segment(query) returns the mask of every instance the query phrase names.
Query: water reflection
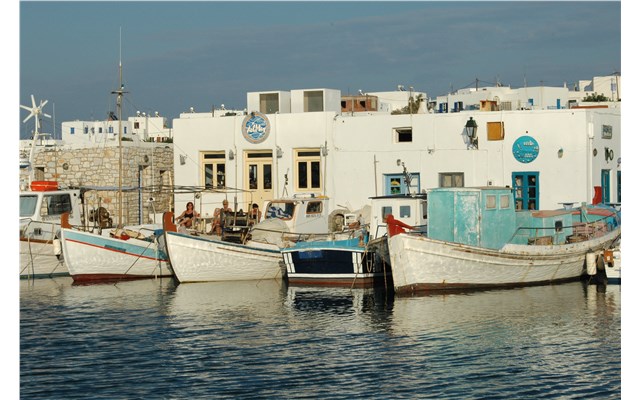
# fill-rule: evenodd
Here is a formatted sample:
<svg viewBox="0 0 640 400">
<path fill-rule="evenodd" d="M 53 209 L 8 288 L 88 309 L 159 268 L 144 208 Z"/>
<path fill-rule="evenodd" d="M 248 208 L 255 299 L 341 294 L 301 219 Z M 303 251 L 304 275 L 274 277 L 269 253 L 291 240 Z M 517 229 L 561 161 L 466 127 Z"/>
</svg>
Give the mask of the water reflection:
<svg viewBox="0 0 640 400">
<path fill-rule="evenodd" d="M 470 393 L 482 398 L 615 397 L 620 389 L 620 285 L 603 288 L 578 282 L 560 285 L 450 294 L 438 293 L 413 297 L 396 297 L 380 288 L 337 288 L 293 287 L 277 280 L 176 284 L 171 280 L 146 280 L 76 287 L 68 277 L 21 283 L 21 390 L 27 398 L 78 398 L 88 390 L 102 398 L 274 397 L 292 398 L 308 392 L 315 397 L 339 397 L 406 398 L 422 395 L 439 398 L 468 398 Z"/>
<path fill-rule="evenodd" d="M 187 325 L 219 321 L 223 319 L 256 319 L 272 314 L 280 307 L 286 286 L 282 280 L 275 280 L 224 282 L 209 282 L 180 284 L 176 289 L 167 311 L 174 318 L 173 322 L 178 324 L 183 323 Z"/>
</svg>

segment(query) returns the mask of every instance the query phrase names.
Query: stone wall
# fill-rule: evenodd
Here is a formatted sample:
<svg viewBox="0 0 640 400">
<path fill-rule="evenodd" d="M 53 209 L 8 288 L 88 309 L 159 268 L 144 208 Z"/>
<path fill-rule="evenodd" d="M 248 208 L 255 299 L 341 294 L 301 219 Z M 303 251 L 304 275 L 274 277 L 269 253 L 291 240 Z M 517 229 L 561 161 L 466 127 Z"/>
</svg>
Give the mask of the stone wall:
<svg viewBox="0 0 640 400">
<path fill-rule="evenodd" d="M 101 206 L 107 209 L 115 225 L 119 220 L 118 201 L 118 188 L 122 186 L 123 224 L 128 225 L 153 222 L 153 215 L 172 210 L 173 204 L 173 195 L 170 189 L 173 184 L 173 145 L 164 143 L 148 143 L 134 144 L 123 141 L 122 154 L 122 179 L 120 184 L 119 175 L 120 149 L 116 146 L 73 149 L 48 149 L 36 152 L 34 159 L 35 175 L 34 180 L 45 180 L 58 181 L 61 187 L 97 188 L 85 192 L 84 202 L 90 211 Z M 157 224 L 162 222 L 156 218 Z"/>
</svg>

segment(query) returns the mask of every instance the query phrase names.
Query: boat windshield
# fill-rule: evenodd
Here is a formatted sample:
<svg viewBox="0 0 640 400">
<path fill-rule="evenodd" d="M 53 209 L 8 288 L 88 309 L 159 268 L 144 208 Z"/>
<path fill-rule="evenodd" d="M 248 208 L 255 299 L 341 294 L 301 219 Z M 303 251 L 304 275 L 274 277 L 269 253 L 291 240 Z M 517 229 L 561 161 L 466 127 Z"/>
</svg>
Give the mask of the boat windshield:
<svg viewBox="0 0 640 400">
<path fill-rule="evenodd" d="M 291 202 L 270 202 L 267 208 L 266 219 L 275 218 L 287 220 L 292 218 L 294 214 L 295 207 L 295 203 Z"/>
<path fill-rule="evenodd" d="M 32 217 L 35 213 L 37 202 L 37 195 L 20 195 L 20 217 Z"/>
<path fill-rule="evenodd" d="M 72 212 L 71 196 L 67 193 L 60 194 L 53 194 L 44 196 L 43 202 L 47 208 L 42 210 L 43 215 L 60 215 L 66 212 Z"/>
</svg>

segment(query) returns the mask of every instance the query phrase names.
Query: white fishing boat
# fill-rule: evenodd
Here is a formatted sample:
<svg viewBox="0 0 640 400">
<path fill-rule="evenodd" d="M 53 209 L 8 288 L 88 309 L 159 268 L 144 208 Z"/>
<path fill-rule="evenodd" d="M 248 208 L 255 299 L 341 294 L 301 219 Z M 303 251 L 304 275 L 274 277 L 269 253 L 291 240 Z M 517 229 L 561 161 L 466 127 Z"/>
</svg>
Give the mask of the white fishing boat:
<svg viewBox="0 0 640 400">
<path fill-rule="evenodd" d="M 122 99 L 125 92 L 122 82 L 122 61 L 119 65 L 119 88 L 111 93 L 117 95 L 118 142 L 119 156 L 118 179 L 118 209 L 117 227 L 109 229 L 101 226 L 96 230 L 87 230 L 82 227 L 73 227 L 63 221 L 61 232 L 62 251 L 65 255 L 65 261 L 70 274 L 75 282 L 152 278 L 173 275 L 165 250 L 162 229 L 160 224 L 123 226 L 122 176 L 123 172 L 122 138 L 123 134 L 122 123 Z"/>
<path fill-rule="evenodd" d="M 604 270 L 606 278 L 608 284 L 621 284 L 621 250 L 619 246 L 610 251 L 605 251 L 604 258 Z"/>
<path fill-rule="evenodd" d="M 65 264 L 60 240 L 61 218 L 62 214 L 69 213 L 69 217 L 72 223 L 80 225 L 81 213 L 80 190 L 76 189 L 59 189 L 57 182 L 47 181 L 33 181 L 30 186 L 30 190 L 20 191 L 20 278 L 38 278 L 60 276 L 68 276 L 69 272 Z"/>
<path fill-rule="evenodd" d="M 165 251 L 164 240 L 161 227 L 156 224 L 130 226 L 126 229 L 104 229 L 101 234 L 96 232 L 88 232 L 65 227 L 61 228 L 62 250 L 65 255 L 65 261 L 70 274 L 75 282 L 85 282 L 164 277 L 169 277 L 173 274 Z"/>
<path fill-rule="evenodd" d="M 326 206 L 328 198 L 302 195 L 291 198 L 268 201 L 265 210 L 265 220 L 255 224 L 247 214 L 240 211 L 227 213 L 222 217 L 224 222 L 220 236 L 200 231 L 186 231 L 178 232 L 173 221 L 172 213 L 164 213 L 164 229 L 168 256 L 177 280 L 182 283 L 188 282 L 281 279 L 285 276 L 280 249 L 284 247 L 288 240 L 297 240 L 303 236 L 327 231 L 328 217 Z"/>
<path fill-rule="evenodd" d="M 282 279 L 283 275 L 279 262 L 281 258 L 279 247 L 275 244 L 264 242 L 252 241 L 242 244 L 227 242 L 210 237 L 198 236 L 170 231 L 165 229 L 167 247 L 176 278 L 180 283 L 193 282 L 230 281 L 276 279 Z"/>
<path fill-rule="evenodd" d="M 427 191 L 427 229 L 419 233 L 412 233 L 412 226 L 395 220 L 392 214 L 386 216 L 389 233 L 387 241 L 389 262 L 391 266 L 394 288 L 399 293 L 435 290 L 504 287 L 544 284 L 578 279 L 585 273 L 595 276 L 600 257 L 620 240 L 620 219 L 616 209 L 603 207 L 591 208 L 584 206 L 577 209 L 545 211 L 515 211 L 511 188 L 484 187 L 480 188 L 440 188 Z"/>
</svg>

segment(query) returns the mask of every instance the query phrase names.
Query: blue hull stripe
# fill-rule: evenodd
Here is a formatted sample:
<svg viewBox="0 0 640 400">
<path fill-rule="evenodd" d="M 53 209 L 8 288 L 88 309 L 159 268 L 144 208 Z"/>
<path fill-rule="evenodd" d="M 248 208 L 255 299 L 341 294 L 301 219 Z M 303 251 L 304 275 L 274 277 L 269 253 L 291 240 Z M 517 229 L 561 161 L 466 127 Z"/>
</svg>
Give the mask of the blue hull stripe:
<svg viewBox="0 0 640 400">
<path fill-rule="evenodd" d="M 153 259 L 157 259 L 163 261 L 167 261 L 168 258 L 164 251 L 154 249 L 153 242 L 149 242 L 148 247 L 136 245 L 124 240 L 114 239 L 93 235 L 85 235 L 70 231 L 65 231 L 64 235 L 65 239 L 71 241 L 86 245 L 107 249 L 113 251 L 119 252 L 138 257 L 143 257 Z"/>
</svg>

